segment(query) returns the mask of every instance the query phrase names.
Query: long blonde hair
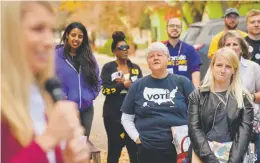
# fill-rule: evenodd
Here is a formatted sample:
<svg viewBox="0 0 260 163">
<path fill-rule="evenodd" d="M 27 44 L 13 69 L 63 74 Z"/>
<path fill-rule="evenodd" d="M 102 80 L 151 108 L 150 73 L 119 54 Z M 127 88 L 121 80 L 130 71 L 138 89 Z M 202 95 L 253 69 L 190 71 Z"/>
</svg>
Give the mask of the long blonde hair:
<svg viewBox="0 0 260 163">
<path fill-rule="evenodd" d="M 222 56 L 228 60 L 231 64 L 234 71 L 234 73 L 231 79 L 229 88 L 228 89 L 228 93 L 232 95 L 236 100 L 239 108 L 241 108 L 244 106 L 243 99 L 243 95 L 244 93 L 248 95 L 248 97 L 250 97 L 248 92 L 242 85 L 240 78 L 240 64 L 239 59 L 236 53 L 232 49 L 228 47 L 224 47 L 224 48 L 219 49 L 213 57 L 208 70 L 203 80 L 201 88 L 210 87 L 211 92 L 215 93 L 215 81 L 212 70 L 216 61 L 216 59 L 218 56 Z"/>
<path fill-rule="evenodd" d="M 32 121 L 29 112 L 29 106 L 30 88 L 33 82 L 38 85 L 45 100 L 46 108 L 51 108 L 52 103 L 47 93 L 44 89 L 44 83 L 49 77 L 53 76 L 53 56 L 51 55 L 49 59 L 49 66 L 44 71 L 37 74 L 38 75 L 33 74 L 28 62 L 22 42 L 21 33 L 24 32 L 20 30 L 23 15 L 26 11 L 26 5 L 29 3 L 38 3 L 45 7 L 49 11 L 53 13 L 51 5 L 47 2 L 6 2 L 2 2 L 2 33 L 2 51 L 1 55 L 2 59 L 2 82 L 1 86 L 2 94 L 1 118 L 3 123 L 8 123 L 12 133 L 16 138 L 21 145 L 24 146 L 28 145 L 32 140 L 33 136 L 33 130 Z"/>
</svg>

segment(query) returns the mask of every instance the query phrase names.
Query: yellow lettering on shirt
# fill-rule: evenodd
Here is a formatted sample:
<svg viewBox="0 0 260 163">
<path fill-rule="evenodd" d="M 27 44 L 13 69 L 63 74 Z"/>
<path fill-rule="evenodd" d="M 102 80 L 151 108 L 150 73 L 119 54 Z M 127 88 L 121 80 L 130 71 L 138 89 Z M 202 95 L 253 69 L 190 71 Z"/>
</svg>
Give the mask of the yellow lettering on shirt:
<svg viewBox="0 0 260 163">
<path fill-rule="evenodd" d="M 108 95 L 112 93 L 115 93 L 116 92 L 116 88 L 103 88 L 102 86 L 102 94 Z"/>
<path fill-rule="evenodd" d="M 168 66 L 170 66 L 174 65 L 174 61 L 173 60 L 169 60 L 168 62 Z"/>
<path fill-rule="evenodd" d="M 187 65 L 187 60 L 179 60 L 178 63 L 178 65 Z"/>
<path fill-rule="evenodd" d="M 120 136 L 123 140 L 125 136 L 125 133 L 124 132 L 120 134 Z"/>
<path fill-rule="evenodd" d="M 116 88 L 111 88 L 111 92 L 114 93 L 116 92 Z"/>
<path fill-rule="evenodd" d="M 137 75 L 139 74 L 139 70 L 137 69 L 132 69 L 132 74 Z"/>
</svg>

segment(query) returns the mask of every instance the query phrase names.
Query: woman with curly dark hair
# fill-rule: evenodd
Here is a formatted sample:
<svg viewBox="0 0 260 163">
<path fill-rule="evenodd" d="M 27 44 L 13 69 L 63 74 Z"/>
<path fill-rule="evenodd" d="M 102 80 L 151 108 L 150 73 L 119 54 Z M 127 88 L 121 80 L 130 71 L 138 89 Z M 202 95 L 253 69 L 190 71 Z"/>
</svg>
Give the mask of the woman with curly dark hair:
<svg viewBox="0 0 260 163">
<path fill-rule="evenodd" d="M 99 77 L 99 69 L 89 44 L 89 40 L 87 31 L 83 24 L 77 22 L 73 22 L 66 28 L 61 41 L 63 44 L 58 45 L 56 48 L 56 73 L 61 81 L 64 95 L 67 100 L 75 101 L 78 105 L 80 113 L 81 124 L 85 127 L 85 135 L 89 136 L 91 128 L 94 113 L 93 108 L 93 101 L 97 96 L 100 90 L 101 83 L 101 79 Z"/>
<path fill-rule="evenodd" d="M 118 161 L 123 147 L 126 146 L 129 154 L 131 163 L 137 163 L 136 146 L 135 142 L 128 136 L 121 124 L 121 114 L 120 108 L 124 100 L 129 88 L 133 82 L 142 77 L 142 73 L 139 66 L 131 62 L 128 58 L 128 52 L 129 46 L 126 41 L 124 33 L 120 31 L 117 31 L 112 34 L 113 40 L 111 48 L 114 55 L 116 56 L 116 60 L 105 64 L 102 70 L 101 76 L 102 80 L 102 92 L 106 97 L 103 108 L 104 123 L 108 138 L 108 154 L 107 163 L 117 163 Z"/>
</svg>

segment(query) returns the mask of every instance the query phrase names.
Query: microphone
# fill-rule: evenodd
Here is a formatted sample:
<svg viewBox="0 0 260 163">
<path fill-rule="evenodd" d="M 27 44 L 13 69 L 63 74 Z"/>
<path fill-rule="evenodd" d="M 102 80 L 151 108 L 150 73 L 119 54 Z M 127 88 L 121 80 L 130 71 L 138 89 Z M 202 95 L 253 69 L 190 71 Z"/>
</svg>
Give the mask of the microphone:
<svg viewBox="0 0 260 163">
<path fill-rule="evenodd" d="M 54 102 L 56 102 L 63 99 L 62 95 L 63 93 L 62 89 L 61 88 L 61 84 L 59 80 L 57 79 L 59 78 L 54 77 L 49 79 L 45 82 L 45 89 L 48 91 L 52 98 Z"/>
</svg>

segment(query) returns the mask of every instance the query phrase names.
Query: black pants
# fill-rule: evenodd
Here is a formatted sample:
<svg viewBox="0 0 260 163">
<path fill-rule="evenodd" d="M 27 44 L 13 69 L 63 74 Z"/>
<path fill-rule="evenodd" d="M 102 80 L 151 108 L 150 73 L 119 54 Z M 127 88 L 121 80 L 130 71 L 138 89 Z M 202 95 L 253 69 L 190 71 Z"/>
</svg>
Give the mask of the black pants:
<svg viewBox="0 0 260 163">
<path fill-rule="evenodd" d="M 138 162 L 141 163 L 176 163 L 177 161 L 177 155 L 174 145 L 171 151 L 167 152 L 160 151 L 153 149 L 148 149 L 142 146 L 142 144 L 141 144 L 139 145 L 138 146 L 137 152 Z"/>
<path fill-rule="evenodd" d="M 137 163 L 137 149 L 135 142 L 128 136 L 123 127 L 121 123 L 121 120 L 117 118 L 117 119 L 113 117 L 104 117 L 104 123 L 107 135 L 108 141 L 108 152 L 107 163 L 118 163 L 121 153 L 123 147 L 126 146 L 130 158 L 130 162 L 133 163 Z"/>
<path fill-rule="evenodd" d="M 90 133 L 92 125 L 93 118 L 94 114 L 94 110 L 93 106 L 89 106 L 91 107 L 87 108 L 80 112 L 80 118 L 82 126 L 85 128 L 85 136 L 87 136 L 89 138 Z"/>
</svg>

